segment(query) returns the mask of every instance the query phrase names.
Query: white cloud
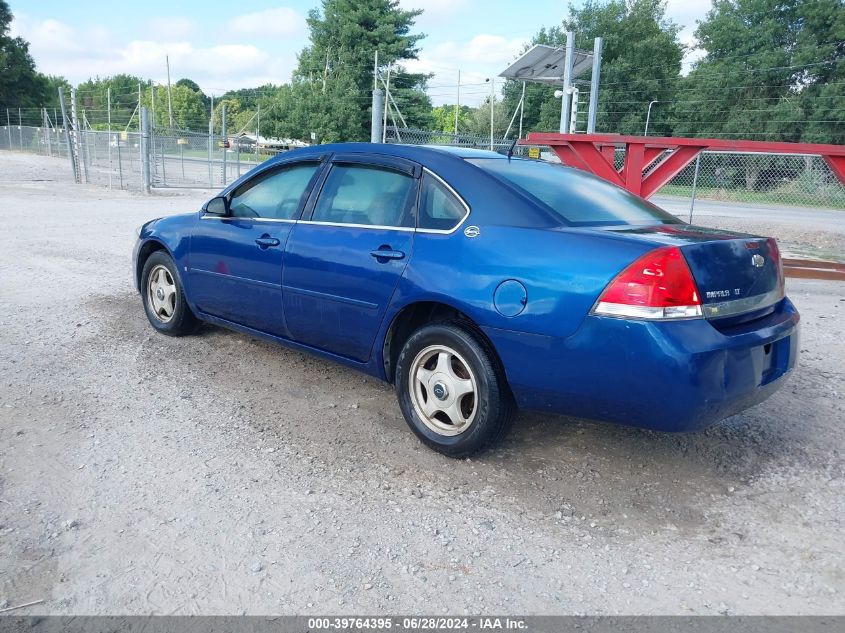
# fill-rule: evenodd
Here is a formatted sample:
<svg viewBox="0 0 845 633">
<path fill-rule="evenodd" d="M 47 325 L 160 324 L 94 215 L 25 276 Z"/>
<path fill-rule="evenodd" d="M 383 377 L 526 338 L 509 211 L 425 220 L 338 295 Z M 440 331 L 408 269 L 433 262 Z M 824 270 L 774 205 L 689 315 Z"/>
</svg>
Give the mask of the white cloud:
<svg viewBox="0 0 845 633">
<path fill-rule="evenodd" d="M 306 25 L 305 18 L 295 10 L 285 7 L 280 7 L 250 13 L 238 16 L 231 20 L 230 25 L 231 30 L 236 33 L 270 37 L 275 36 L 285 36 L 301 34 L 305 31 Z"/>
<path fill-rule="evenodd" d="M 672 20 L 683 27 L 679 34 L 679 39 L 686 47 L 686 52 L 682 64 L 682 73 L 688 73 L 693 63 L 703 56 L 704 52 L 697 48 L 697 43 L 694 33 L 697 28 L 697 21 L 703 20 L 713 4 L 710 0 L 667 0 L 666 15 Z"/>
<path fill-rule="evenodd" d="M 147 22 L 150 30 L 154 36 L 169 39 L 184 39 L 194 33 L 196 25 L 192 19 L 185 17 L 154 17 Z"/>
<path fill-rule="evenodd" d="M 505 79 L 497 77 L 521 51 L 529 37 L 511 39 L 491 34 L 478 34 L 465 42 L 447 41 L 422 50 L 419 59 L 410 61 L 404 64 L 412 72 L 434 73 L 429 92 L 435 105 L 455 102 L 457 87 L 457 71 L 461 69 L 461 102 L 470 105 L 479 105 L 489 94 L 489 84 L 484 80 L 493 76 L 497 85 L 503 85 Z"/>
<path fill-rule="evenodd" d="M 38 21 L 19 14 L 12 25 L 13 32 L 30 41 L 30 49 L 39 70 L 45 73 L 66 76 L 73 84 L 98 76 L 102 77 L 123 73 L 135 75 L 161 83 L 166 82 L 166 67 L 165 56 L 169 56 L 172 80 L 185 77 L 193 79 L 207 92 L 221 93 L 231 89 L 256 86 L 268 83 L 283 83 L 289 80 L 296 63 L 295 55 L 274 55 L 254 44 L 224 43 L 208 46 L 197 45 L 184 39 L 141 40 L 121 41 L 101 27 L 77 29 L 53 19 Z"/>
</svg>

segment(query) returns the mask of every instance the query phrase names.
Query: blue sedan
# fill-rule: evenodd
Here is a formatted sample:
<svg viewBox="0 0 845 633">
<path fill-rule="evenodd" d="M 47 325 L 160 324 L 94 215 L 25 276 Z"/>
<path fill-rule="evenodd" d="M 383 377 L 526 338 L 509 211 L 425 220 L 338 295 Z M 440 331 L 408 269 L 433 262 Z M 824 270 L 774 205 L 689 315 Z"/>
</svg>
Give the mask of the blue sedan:
<svg viewBox="0 0 845 633">
<path fill-rule="evenodd" d="M 323 356 L 394 384 L 404 420 L 425 444 L 449 456 L 465 456 L 487 448 L 504 438 L 518 407 L 669 431 L 697 430 L 761 402 L 779 388 L 797 360 L 799 314 L 785 294 L 782 264 L 776 240 L 690 226 L 655 206 L 593 176 L 566 167 L 478 150 L 377 144 L 335 144 L 290 151 L 258 166 L 195 212 L 150 221 L 141 227 L 134 253 L 135 279 L 150 324 L 162 334 L 185 335 L 202 320 Z"/>
</svg>

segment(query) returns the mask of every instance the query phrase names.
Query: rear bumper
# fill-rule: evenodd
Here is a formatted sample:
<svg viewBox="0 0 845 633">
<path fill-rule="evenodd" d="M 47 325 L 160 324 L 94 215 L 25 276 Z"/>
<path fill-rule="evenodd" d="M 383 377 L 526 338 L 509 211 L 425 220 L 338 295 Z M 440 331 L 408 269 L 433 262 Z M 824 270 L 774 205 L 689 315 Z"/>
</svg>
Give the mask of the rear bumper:
<svg viewBox="0 0 845 633">
<path fill-rule="evenodd" d="M 502 358 L 511 387 L 520 407 L 667 431 L 693 431 L 740 412 L 764 400 L 780 387 L 796 363 L 799 349 L 799 314 L 788 299 L 784 299 L 773 313 L 748 325 L 719 330 L 703 319 L 659 323 L 589 315 L 577 333 L 566 339 L 554 338 L 489 328 L 485 330 Z"/>
</svg>

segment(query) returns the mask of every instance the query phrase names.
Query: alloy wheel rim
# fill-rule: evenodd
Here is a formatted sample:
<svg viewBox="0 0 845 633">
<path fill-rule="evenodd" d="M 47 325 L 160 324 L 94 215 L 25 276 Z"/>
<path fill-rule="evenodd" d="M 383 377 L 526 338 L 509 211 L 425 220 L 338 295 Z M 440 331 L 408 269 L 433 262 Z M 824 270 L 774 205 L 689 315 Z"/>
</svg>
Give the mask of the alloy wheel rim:
<svg viewBox="0 0 845 633">
<path fill-rule="evenodd" d="M 474 422 L 478 410 L 477 380 L 469 365 L 462 356 L 452 349 L 443 345 L 434 345 L 425 348 L 417 354 L 411 366 L 409 390 L 414 407 L 418 416 L 428 428 L 438 434 L 446 436 L 454 436 L 465 432 Z"/>
<path fill-rule="evenodd" d="M 155 316 L 161 323 L 167 323 L 172 319 L 176 309 L 176 285 L 170 272 L 164 265 L 156 265 L 149 273 L 147 285 L 147 293 L 148 305 Z"/>
</svg>

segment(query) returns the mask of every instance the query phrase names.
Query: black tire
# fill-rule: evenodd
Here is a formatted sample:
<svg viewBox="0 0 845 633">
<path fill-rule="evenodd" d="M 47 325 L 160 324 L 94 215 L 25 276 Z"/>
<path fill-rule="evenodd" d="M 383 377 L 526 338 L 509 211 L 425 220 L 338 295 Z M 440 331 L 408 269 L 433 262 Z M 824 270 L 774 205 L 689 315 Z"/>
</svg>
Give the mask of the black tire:
<svg viewBox="0 0 845 633">
<path fill-rule="evenodd" d="M 145 312 L 150 323 L 158 332 L 171 336 L 182 336 L 192 333 L 196 328 L 199 322 L 186 302 L 182 285 L 175 264 L 170 256 L 165 251 L 155 251 L 147 259 L 142 270 L 140 287 Z M 159 275 L 175 288 L 172 295 L 172 302 L 165 308 L 158 309 L 151 297 L 151 291 L 150 278 L 152 274 Z M 161 269 L 166 269 L 167 275 Z M 165 293 L 164 296 L 171 297 Z"/>
<path fill-rule="evenodd" d="M 407 339 L 397 360 L 395 379 L 395 386 L 400 407 L 407 423 L 420 440 L 432 449 L 450 457 L 459 458 L 479 453 L 501 442 L 510 428 L 516 408 L 503 371 L 494 352 L 479 334 L 475 333 L 470 325 L 455 321 L 429 324 L 418 329 Z M 444 349 L 456 352 L 449 359 L 449 364 L 462 373 L 458 378 L 474 379 L 475 391 L 465 395 L 457 404 L 462 416 L 472 409 L 474 414 L 464 430 L 445 430 L 454 434 L 449 435 L 431 426 L 450 426 L 425 414 L 423 408 L 438 388 L 435 375 L 431 377 L 432 395 L 424 385 L 417 393 L 411 393 L 416 385 L 412 372 L 423 371 L 436 373 L 440 367 L 439 350 Z M 447 393 L 440 401 L 432 400 L 435 406 L 448 402 L 448 388 Z M 434 415 L 443 420 L 450 420 L 449 414 L 444 419 L 438 410 Z M 469 376 L 465 375 L 466 368 L 472 372 Z M 423 362 L 430 353 L 429 362 Z"/>
</svg>

